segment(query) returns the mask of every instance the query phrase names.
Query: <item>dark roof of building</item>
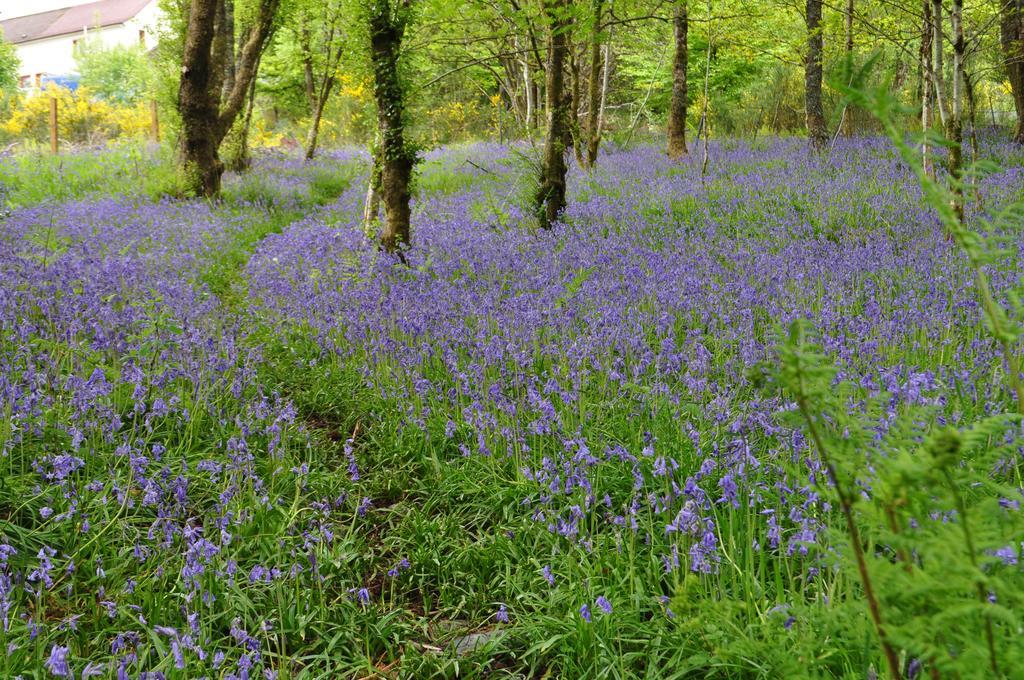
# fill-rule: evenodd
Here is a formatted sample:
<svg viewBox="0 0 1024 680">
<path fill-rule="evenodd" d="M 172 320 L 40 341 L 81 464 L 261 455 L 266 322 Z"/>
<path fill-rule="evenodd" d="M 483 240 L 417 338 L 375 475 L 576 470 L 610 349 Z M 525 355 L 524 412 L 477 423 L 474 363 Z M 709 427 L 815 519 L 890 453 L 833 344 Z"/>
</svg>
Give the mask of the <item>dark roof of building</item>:
<svg viewBox="0 0 1024 680">
<path fill-rule="evenodd" d="M 153 0 L 99 0 L 89 3 L 0 21 L 0 29 L 5 40 L 14 44 L 26 43 L 32 41 L 80 32 L 84 29 L 103 27 L 121 24 L 133 18 Z"/>
</svg>

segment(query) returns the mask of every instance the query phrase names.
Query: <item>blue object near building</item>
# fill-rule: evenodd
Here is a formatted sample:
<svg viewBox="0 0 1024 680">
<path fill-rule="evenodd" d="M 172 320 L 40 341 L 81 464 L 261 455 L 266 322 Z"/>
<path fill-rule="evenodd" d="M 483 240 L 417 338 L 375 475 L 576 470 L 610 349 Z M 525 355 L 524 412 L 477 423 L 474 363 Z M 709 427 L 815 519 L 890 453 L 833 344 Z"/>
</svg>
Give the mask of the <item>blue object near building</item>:
<svg viewBox="0 0 1024 680">
<path fill-rule="evenodd" d="M 79 85 L 80 77 L 74 74 L 66 74 L 64 75 L 42 75 L 40 82 L 40 87 L 45 88 L 47 84 L 52 83 L 69 90 L 73 92 L 76 91 Z"/>
</svg>

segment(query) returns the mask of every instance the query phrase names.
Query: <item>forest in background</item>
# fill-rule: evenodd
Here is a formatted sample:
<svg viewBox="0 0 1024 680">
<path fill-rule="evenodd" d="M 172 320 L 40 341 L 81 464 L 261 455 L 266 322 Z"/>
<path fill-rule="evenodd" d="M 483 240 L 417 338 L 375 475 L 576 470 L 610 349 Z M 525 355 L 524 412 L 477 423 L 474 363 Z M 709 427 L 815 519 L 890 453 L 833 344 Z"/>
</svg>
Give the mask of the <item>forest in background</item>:
<svg viewBox="0 0 1024 680">
<path fill-rule="evenodd" d="M 680 16 L 686 16 L 687 128 L 696 136 L 706 115 L 712 137 L 800 133 L 805 130 L 804 66 L 808 50 L 807 6 L 815 3 L 767 1 L 651 2 L 603 0 L 565 3 L 568 14 L 566 82 L 576 100 L 574 108 L 586 127 L 592 83 L 596 76 L 604 137 L 621 142 L 664 129 L 670 111 Z M 435 2 L 420 0 L 410 5 L 415 18 L 403 51 L 403 78 L 410 89 L 410 118 L 417 139 L 426 146 L 476 139 L 517 139 L 544 127 L 548 22 L 541 2 Z M 316 114 L 319 87 L 328 71 L 335 79 L 323 106 L 321 134 L 328 145 L 368 143 L 375 130 L 372 84 L 360 3 L 352 0 L 317 3 L 287 0 L 277 12 L 255 84 L 254 142 L 259 145 L 303 145 Z M 905 103 L 919 105 L 925 87 L 923 52 L 933 41 L 922 30 L 932 2 L 891 2 L 880 0 L 820 3 L 823 71 L 823 111 L 829 128 L 851 133 L 878 132 L 878 125 L 863 111 L 844 109 L 841 95 L 831 84 L 849 57 L 858 65 L 877 55 L 876 82 L 889 81 Z M 157 98 L 173 132 L 187 2 L 162 0 L 170 22 L 164 27 L 159 47 L 149 56 L 140 48 L 102 48 L 102 33 L 78 60 L 83 83 L 94 100 L 122 106 Z M 965 70 L 980 125 L 1015 125 L 1014 88 L 1021 39 L 1015 2 L 990 1 L 967 4 L 964 10 Z M 8 120 L 17 100 L 13 49 L 0 47 L 0 88 L 4 93 L 4 118 Z M 8 139 L 45 139 L 45 125 L 8 123 L 0 131 Z M 93 124 L 92 140 L 139 133 L 139 126 Z M 942 77 L 949 86 L 953 47 L 951 28 L 944 26 Z M 238 3 L 239 37 L 252 10 L 245 0 Z M 71 140 L 87 141 L 90 135 L 72 133 Z"/>
</svg>

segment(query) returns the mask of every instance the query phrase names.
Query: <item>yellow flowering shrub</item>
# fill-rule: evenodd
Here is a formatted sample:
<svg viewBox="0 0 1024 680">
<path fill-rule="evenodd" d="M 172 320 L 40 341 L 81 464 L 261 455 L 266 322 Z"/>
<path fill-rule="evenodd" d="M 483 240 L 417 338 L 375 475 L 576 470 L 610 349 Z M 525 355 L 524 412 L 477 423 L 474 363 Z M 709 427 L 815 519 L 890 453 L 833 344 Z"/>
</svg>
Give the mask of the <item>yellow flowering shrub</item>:
<svg viewBox="0 0 1024 680">
<path fill-rule="evenodd" d="M 431 141 L 435 144 L 448 142 L 454 139 L 466 138 L 469 134 L 471 126 L 480 120 L 480 112 L 475 101 L 465 103 L 456 101 L 447 103 L 428 111 L 427 116 L 431 123 Z"/>
<path fill-rule="evenodd" d="M 249 146 L 256 149 L 263 148 L 275 148 L 280 147 L 284 139 L 284 134 L 275 131 L 269 128 L 266 120 L 260 116 L 253 116 L 249 133 Z"/>
<path fill-rule="evenodd" d="M 51 100 L 56 98 L 58 106 L 58 134 L 61 142 L 79 144 L 86 143 L 93 144 L 124 137 L 140 137 L 149 134 L 151 116 L 148 105 L 144 102 L 134 105 L 115 105 L 92 97 L 86 88 L 81 87 L 75 92 L 50 83 L 42 93 L 20 97 L 11 108 L 10 115 L 0 126 L 0 130 L 9 138 L 46 143 L 50 136 L 50 114 Z"/>
</svg>

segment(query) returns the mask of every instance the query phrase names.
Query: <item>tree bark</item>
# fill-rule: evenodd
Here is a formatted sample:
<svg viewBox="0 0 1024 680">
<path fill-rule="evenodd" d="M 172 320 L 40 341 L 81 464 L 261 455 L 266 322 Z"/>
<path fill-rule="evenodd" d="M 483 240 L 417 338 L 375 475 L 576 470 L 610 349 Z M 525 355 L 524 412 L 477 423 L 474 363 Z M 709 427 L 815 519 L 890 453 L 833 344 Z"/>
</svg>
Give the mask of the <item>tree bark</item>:
<svg viewBox="0 0 1024 680">
<path fill-rule="evenodd" d="M 944 73 L 944 34 L 942 24 L 942 0 L 932 0 L 931 16 L 933 29 L 931 42 L 933 51 L 930 76 L 932 80 L 933 93 L 934 97 L 933 117 L 937 114 L 942 127 L 945 128 L 948 124 L 949 115 Z"/>
<path fill-rule="evenodd" d="M 324 109 L 329 98 L 333 85 L 334 77 L 328 77 L 325 81 L 319 97 L 317 99 L 314 106 L 313 115 L 310 129 L 308 133 L 304 156 L 306 160 L 312 160 L 316 153 L 318 141 L 318 135 Z"/>
<path fill-rule="evenodd" d="M 852 70 L 853 67 L 854 39 L 854 22 L 855 0 L 847 0 L 845 15 L 845 54 L 847 63 Z M 854 109 L 849 105 L 845 105 L 843 112 L 842 128 L 845 136 L 852 136 L 854 131 L 853 120 Z"/>
<path fill-rule="evenodd" d="M 700 174 L 702 183 L 704 183 L 709 163 L 709 138 L 708 115 L 710 103 L 710 67 L 714 42 L 713 25 L 710 18 L 713 17 L 712 0 L 707 0 L 706 10 L 708 18 L 707 43 L 703 88 L 703 108 L 701 118 L 701 133 L 703 133 L 702 161 Z"/>
<path fill-rule="evenodd" d="M 312 47 L 312 35 L 307 20 L 303 16 L 303 24 L 299 32 L 299 38 L 300 48 L 302 52 L 304 84 L 304 90 L 307 102 L 311 109 L 316 107 L 316 91 Z"/>
<path fill-rule="evenodd" d="M 1000 39 L 1005 67 L 1012 94 L 1017 119 L 1013 136 L 1013 141 L 1018 144 L 1024 144 L 1024 0 L 1000 0 Z"/>
<path fill-rule="evenodd" d="M 236 70 L 235 39 L 236 41 L 235 23 L 234 0 L 223 0 L 224 32 L 224 55 L 222 63 L 224 81 L 223 86 L 223 99 L 229 95 L 235 84 Z"/>
<path fill-rule="evenodd" d="M 933 33 L 931 21 L 931 7 L 930 0 L 923 0 L 923 22 L 921 44 L 920 64 L 922 75 L 922 105 L 921 122 L 923 135 L 922 142 L 922 163 L 924 172 L 930 177 L 934 179 L 934 169 L 929 141 L 927 135 L 932 125 L 934 100 L 933 85 L 931 77 L 932 65 L 932 41 Z"/>
<path fill-rule="evenodd" d="M 226 59 L 226 17 L 223 0 L 191 0 L 188 13 L 178 97 L 178 107 L 182 122 L 180 156 L 179 160 L 189 191 L 209 198 L 219 193 L 224 166 L 218 155 L 220 145 L 245 102 L 258 68 L 258 60 L 270 36 L 280 0 L 260 0 L 254 23 L 249 29 L 236 65 L 233 87 L 222 99 L 224 62 L 219 59 Z"/>
<path fill-rule="evenodd" d="M 963 122 L 962 118 L 963 104 L 963 73 L 965 54 L 965 45 L 963 29 L 963 0 L 953 0 L 951 15 L 951 24 L 953 35 L 953 63 L 951 105 L 951 112 L 947 127 L 947 135 L 951 144 L 948 155 L 948 168 L 953 186 L 953 209 L 958 219 L 962 224 L 964 217 L 964 193 L 962 181 L 962 172 Z"/>
<path fill-rule="evenodd" d="M 522 67 L 526 106 L 525 119 L 527 132 L 532 131 L 535 127 L 535 117 L 534 112 L 536 107 L 535 102 L 535 92 L 530 72 L 529 62 L 528 57 L 522 61 Z"/>
<path fill-rule="evenodd" d="M 254 78 L 251 82 L 244 113 L 241 122 L 232 126 L 226 135 L 221 148 L 226 151 L 225 168 L 233 172 L 242 172 L 250 167 L 252 159 L 249 143 L 249 136 L 255 101 L 256 79 Z"/>
<path fill-rule="evenodd" d="M 603 14 L 603 0 L 593 0 L 593 23 L 590 44 L 590 71 L 588 85 L 588 111 L 586 133 L 586 143 L 585 166 L 591 169 L 596 163 L 600 142 L 601 131 L 600 127 L 602 102 L 601 103 L 602 82 L 601 25 Z"/>
<path fill-rule="evenodd" d="M 612 68 L 612 33 L 611 35 L 612 28 L 609 26 L 609 32 L 604 47 L 602 81 L 597 120 L 598 143 L 604 127 L 605 114 L 611 74 Z"/>
<path fill-rule="evenodd" d="M 363 219 L 364 233 L 369 237 L 375 232 L 380 210 L 380 197 L 381 169 L 380 155 L 379 151 L 373 155 L 366 197 L 364 202 Z"/>
<path fill-rule="evenodd" d="M 582 90 L 581 61 L 582 55 L 578 54 L 569 36 L 567 43 L 567 49 L 569 56 L 570 89 L 568 115 L 569 113 L 569 127 L 566 144 L 572 147 L 579 166 L 586 167 L 586 145 L 583 139 L 579 113 Z"/>
<path fill-rule="evenodd" d="M 535 199 L 535 206 L 541 228 L 550 230 L 559 219 L 566 205 L 566 183 L 567 167 L 565 157 L 566 149 L 565 140 L 569 122 L 568 102 L 564 90 L 564 71 L 567 48 L 567 34 L 571 25 L 568 0 L 545 0 L 545 10 L 549 23 L 549 43 L 546 81 L 547 133 L 543 156 L 540 183 Z"/>
<path fill-rule="evenodd" d="M 806 123 L 810 146 L 818 152 L 826 148 L 828 139 L 822 101 L 822 64 L 823 42 L 821 22 L 822 18 L 822 0 L 806 0 L 807 50 L 805 66 L 805 101 Z"/>
<path fill-rule="evenodd" d="M 329 25 L 323 33 L 323 50 L 325 58 L 318 83 L 315 81 L 311 49 L 307 50 L 308 58 L 306 62 L 306 78 L 315 86 L 310 98 L 311 114 L 311 125 L 307 137 L 304 156 L 306 160 L 312 160 L 317 150 L 319 132 L 324 110 L 335 85 L 335 74 L 341 62 L 344 47 L 343 36 L 337 23 L 341 15 L 334 15 L 329 20 Z"/>
<path fill-rule="evenodd" d="M 668 144 L 667 153 L 670 158 L 677 159 L 687 154 L 686 128 L 688 88 L 687 77 L 688 53 L 688 0 L 677 0 L 673 20 L 675 50 L 673 64 L 672 92 L 668 120 Z"/>
<path fill-rule="evenodd" d="M 369 4 L 369 18 L 370 40 L 374 79 L 374 94 L 377 106 L 381 161 L 381 174 L 380 191 L 386 214 L 386 222 L 381 238 L 381 247 L 388 252 L 397 252 L 411 243 L 410 222 L 411 179 L 415 161 L 415 153 L 409 146 L 405 138 L 405 99 L 398 71 L 401 47 L 411 0 L 376 0 Z"/>
</svg>

